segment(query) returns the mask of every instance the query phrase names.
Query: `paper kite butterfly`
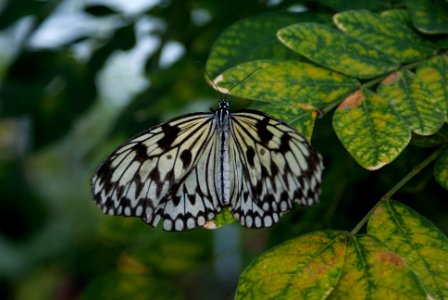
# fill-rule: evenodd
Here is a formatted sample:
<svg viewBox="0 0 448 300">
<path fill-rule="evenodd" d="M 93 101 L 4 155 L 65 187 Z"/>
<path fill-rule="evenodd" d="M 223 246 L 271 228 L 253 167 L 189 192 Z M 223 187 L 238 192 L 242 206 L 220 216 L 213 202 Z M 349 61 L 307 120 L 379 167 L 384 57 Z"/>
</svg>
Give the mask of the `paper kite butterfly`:
<svg viewBox="0 0 448 300">
<path fill-rule="evenodd" d="M 224 97 L 219 103 L 219 107 L 216 112 L 187 114 L 146 130 L 122 145 L 111 154 L 97 170 L 91 181 L 93 197 L 105 214 L 138 217 L 155 228 L 161 220 L 165 231 L 184 231 L 209 224 L 222 209 L 227 209 L 243 226 L 251 228 L 269 227 L 278 222 L 281 215 L 291 209 L 294 203 L 307 206 L 317 202 L 320 192 L 321 175 L 323 168 L 322 157 L 296 130 L 279 120 L 259 111 L 246 109 L 234 112 L 229 112 L 229 103 Z"/>
</svg>

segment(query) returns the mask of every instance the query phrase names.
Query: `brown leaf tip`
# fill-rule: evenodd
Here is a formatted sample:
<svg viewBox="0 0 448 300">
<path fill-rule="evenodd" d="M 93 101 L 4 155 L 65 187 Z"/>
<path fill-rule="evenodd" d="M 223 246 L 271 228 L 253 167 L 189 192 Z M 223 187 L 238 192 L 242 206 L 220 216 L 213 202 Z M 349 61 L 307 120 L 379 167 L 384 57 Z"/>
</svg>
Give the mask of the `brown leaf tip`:
<svg viewBox="0 0 448 300">
<path fill-rule="evenodd" d="M 391 74 L 385 78 L 382 82 L 383 84 L 388 85 L 394 83 L 399 80 L 401 76 L 396 72 L 395 72 Z"/>
<path fill-rule="evenodd" d="M 404 261 L 397 255 L 391 252 L 387 251 L 383 252 L 379 252 L 377 253 L 377 257 L 378 257 L 380 262 L 392 264 L 399 267 L 404 267 L 405 265 Z"/>
<path fill-rule="evenodd" d="M 338 109 L 343 109 L 347 108 L 356 107 L 360 105 L 363 97 L 361 90 L 357 90 L 357 91 L 350 95 L 339 105 Z"/>
</svg>

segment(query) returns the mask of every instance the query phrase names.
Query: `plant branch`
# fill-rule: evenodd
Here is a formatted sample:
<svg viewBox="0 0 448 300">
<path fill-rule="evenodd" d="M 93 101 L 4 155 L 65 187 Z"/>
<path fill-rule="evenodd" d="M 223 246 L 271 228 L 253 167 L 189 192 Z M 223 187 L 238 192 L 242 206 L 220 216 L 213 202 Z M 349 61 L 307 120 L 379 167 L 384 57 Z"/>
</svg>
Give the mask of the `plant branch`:
<svg viewBox="0 0 448 300">
<path fill-rule="evenodd" d="M 375 205 L 363 218 L 354 228 L 351 232 L 353 235 L 359 232 L 359 231 L 367 222 L 374 210 L 383 202 L 390 199 L 396 192 L 400 189 L 410 180 L 440 155 L 445 149 L 448 145 L 444 145 L 438 149 L 429 156 L 423 161 L 416 166 L 404 177 L 400 181 L 381 197 L 379 201 Z"/>
</svg>

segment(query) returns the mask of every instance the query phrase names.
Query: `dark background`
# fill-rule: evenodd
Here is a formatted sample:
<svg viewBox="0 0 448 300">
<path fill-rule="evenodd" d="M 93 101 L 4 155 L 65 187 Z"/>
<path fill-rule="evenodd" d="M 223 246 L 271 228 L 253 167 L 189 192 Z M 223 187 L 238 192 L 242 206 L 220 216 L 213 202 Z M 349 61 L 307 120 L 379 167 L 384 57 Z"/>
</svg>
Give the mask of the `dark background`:
<svg viewBox="0 0 448 300">
<path fill-rule="evenodd" d="M 184 233 L 169 233 L 149 227 L 139 220 L 104 216 L 91 199 L 89 180 L 98 165 L 116 146 L 140 131 L 180 114 L 208 110 L 216 106 L 219 95 L 205 83 L 204 69 L 209 51 L 219 34 L 236 21 L 265 12 L 289 9 L 305 9 L 329 14 L 352 7 L 332 5 L 332 1 L 307 1 L 300 4 L 296 1 L 160 1 L 134 8 L 110 3 L 81 5 L 81 1 L 10 1 L 0 4 L 0 299 L 76 299 L 80 298 L 177 299 L 232 299 L 240 272 L 260 253 L 284 241 L 315 230 L 330 229 L 351 230 L 385 193 L 433 150 L 410 146 L 391 164 L 373 173 L 358 166 L 340 144 L 331 127 L 331 112 L 317 120 L 312 143 L 323 154 L 326 166 L 321 203 L 313 208 L 299 208 L 284 216 L 279 224 L 269 229 L 249 230 L 233 224 L 214 231 L 199 229 Z M 444 232 L 448 232 L 446 192 L 435 181 L 430 167 L 423 171 L 393 197 L 410 206 L 432 221 Z M 397 5 L 397 1 L 358 1 L 355 5 L 377 10 Z M 232 98 L 232 108 L 250 107 L 250 100 Z M 135 4 L 141 1 L 122 1 Z"/>
</svg>

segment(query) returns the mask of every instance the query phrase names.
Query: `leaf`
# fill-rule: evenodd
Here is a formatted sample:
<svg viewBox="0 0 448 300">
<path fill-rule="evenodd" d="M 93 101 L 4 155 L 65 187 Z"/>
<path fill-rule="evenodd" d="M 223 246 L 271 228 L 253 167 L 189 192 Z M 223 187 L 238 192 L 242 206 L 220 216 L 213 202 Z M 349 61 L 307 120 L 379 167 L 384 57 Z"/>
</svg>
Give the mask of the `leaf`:
<svg viewBox="0 0 448 300">
<path fill-rule="evenodd" d="M 365 168 L 372 170 L 378 169 L 394 160 L 406 146 L 411 138 L 411 134 L 407 126 L 398 114 L 390 108 L 388 101 L 384 98 L 368 90 L 363 90 L 356 92 L 345 99 L 338 107 L 333 117 L 333 127 L 338 137 L 344 146 L 359 164 Z"/>
<path fill-rule="evenodd" d="M 415 33 L 415 31 L 405 23 L 383 17 L 365 10 L 359 10 L 357 11 L 348 11 L 336 14 L 333 19 L 338 28 L 344 32 L 367 44 L 372 47 L 389 55 L 399 62 L 410 62 L 427 57 L 435 53 L 435 49 L 431 48 L 429 43 Z"/>
<path fill-rule="evenodd" d="M 313 23 L 302 23 L 289 26 L 279 30 L 277 34 L 280 41 L 290 48 L 314 62 L 320 65 L 347 75 L 359 78 L 366 79 L 374 77 L 396 69 L 398 65 L 391 56 L 385 54 L 351 36 L 327 26 Z"/>
<path fill-rule="evenodd" d="M 266 252 L 255 260 L 242 274 L 239 280 L 238 287 L 235 299 L 322 299 L 331 292 L 337 282 L 342 270 L 346 246 L 346 239 L 339 231 L 320 231 L 290 240 Z"/>
<path fill-rule="evenodd" d="M 287 121 L 288 124 L 296 129 L 300 133 L 301 133 L 309 140 L 311 140 L 313 130 L 317 114 L 316 111 L 312 111 L 304 109 L 293 103 L 284 102 L 282 103 L 263 103 L 255 107 L 256 108 L 266 112 L 268 112 L 268 114 L 281 120 Z"/>
<path fill-rule="evenodd" d="M 357 88 L 359 84 L 357 80 L 311 64 L 290 60 L 260 60 L 241 64 L 226 71 L 214 80 L 215 85 L 220 87 L 221 92 L 228 93 L 229 89 L 239 83 L 232 91 L 232 95 L 238 96 L 270 103 L 281 103 L 307 109 L 316 109 L 333 102 Z M 253 74 L 242 82 L 240 81 L 253 71 Z"/>
<path fill-rule="evenodd" d="M 401 258 L 389 250 L 379 241 L 375 238 L 367 235 L 353 236 L 347 232 L 327 231 L 319 231 L 290 240 L 266 252 L 249 265 L 240 277 L 235 299 L 373 299 L 425 299 L 425 293 L 421 287 L 415 275 L 407 266 Z"/>
<path fill-rule="evenodd" d="M 413 273 L 399 256 L 388 249 L 379 241 L 374 237 L 366 235 L 358 235 L 351 238 L 346 251 L 343 271 L 338 283 L 329 298 L 336 299 L 426 299 L 425 293 L 416 277 Z"/>
<path fill-rule="evenodd" d="M 231 67 L 248 61 L 269 58 L 269 59 L 288 58 L 298 58 L 299 56 L 282 45 L 276 37 L 276 32 L 280 29 L 291 24 L 306 21 L 322 21 L 331 20 L 326 16 L 309 12 L 303 13 L 274 12 L 259 15 L 239 21 L 226 29 L 218 38 L 215 42 L 210 52 L 207 62 L 206 68 L 212 79 Z"/>
<path fill-rule="evenodd" d="M 438 183 L 443 187 L 448 190 L 448 150 L 445 150 L 436 161 L 435 164 L 434 171 L 434 175 Z"/>
<path fill-rule="evenodd" d="M 448 33 L 448 5 L 446 1 L 442 0 L 407 0 L 406 2 L 409 9 L 412 20 L 415 26 L 419 30 L 424 33 L 435 34 L 444 33 Z"/>
<path fill-rule="evenodd" d="M 389 18 L 393 20 L 398 21 L 402 23 L 406 23 L 408 25 L 412 25 L 412 23 L 410 17 L 408 13 L 408 10 L 404 9 L 389 9 L 391 10 L 386 10 L 381 12 L 380 15 L 385 18 Z"/>
<path fill-rule="evenodd" d="M 435 98 L 439 101 L 445 103 L 444 109 L 448 111 L 448 54 L 432 57 L 431 59 L 420 66 L 417 70 L 417 74 L 422 82 L 426 86 L 426 90 Z M 444 118 L 447 118 L 446 114 Z"/>
<path fill-rule="evenodd" d="M 206 223 L 203 227 L 207 229 L 216 229 L 232 223 L 235 223 L 235 219 L 230 212 L 226 209 L 225 208 L 222 212 L 218 213 L 214 219 L 210 221 L 206 222 Z"/>
<path fill-rule="evenodd" d="M 427 293 L 429 299 L 444 299 L 448 298 L 448 238 L 441 232 L 429 221 L 405 205 L 395 201 L 384 201 L 375 209 L 368 222 L 368 227 L 367 232 L 380 240 L 390 249 L 399 255 L 414 272 Z"/>
<path fill-rule="evenodd" d="M 436 85 L 430 80 L 435 80 L 438 73 L 430 68 L 419 68 L 416 75 L 407 70 L 394 73 L 385 78 L 380 85 L 377 91 L 379 95 L 389 100 L 391 104 L 403 118 L 406 122 L 411 130 L 417 134 L 422 135 L 430 135 L 438 131 L 442 126 L 446 118 L 446 109 L 445 100 L 438 97 L 433 97 L 433 92 L 430 87 Z"/>
</svg>

